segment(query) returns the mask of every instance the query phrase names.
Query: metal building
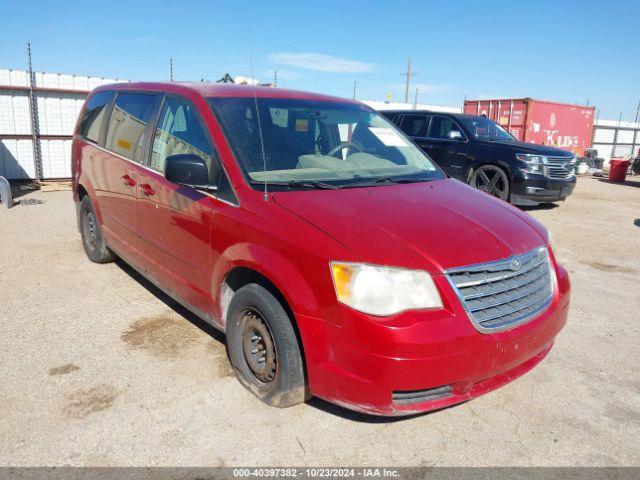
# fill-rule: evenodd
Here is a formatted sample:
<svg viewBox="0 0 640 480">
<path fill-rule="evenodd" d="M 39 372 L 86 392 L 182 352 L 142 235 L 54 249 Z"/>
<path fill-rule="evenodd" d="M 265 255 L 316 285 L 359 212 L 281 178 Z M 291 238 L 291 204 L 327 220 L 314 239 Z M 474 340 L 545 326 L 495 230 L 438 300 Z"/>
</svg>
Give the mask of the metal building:
<svg viewBox="0 0 640 480">
<path fill-rule="evenodd" d="M 608 120 L 599 120 L 595 122 L 593 135 L 592 148 L 597 149 L 599 157 L 604 159 L 607 164 L 611 158 L 632 158 L 638 155 L 640 147 L 640 123 Z"/>
<path fill-rule="evenodd" d="M 0 175 L 11 180 L 44 180 L 70 177 L 71 140 L 76 121 L 87 94 L 96 86 L 119 81 L 113 79 L 39 72 L 34 72 L 0 69 Z"/>
</svg>

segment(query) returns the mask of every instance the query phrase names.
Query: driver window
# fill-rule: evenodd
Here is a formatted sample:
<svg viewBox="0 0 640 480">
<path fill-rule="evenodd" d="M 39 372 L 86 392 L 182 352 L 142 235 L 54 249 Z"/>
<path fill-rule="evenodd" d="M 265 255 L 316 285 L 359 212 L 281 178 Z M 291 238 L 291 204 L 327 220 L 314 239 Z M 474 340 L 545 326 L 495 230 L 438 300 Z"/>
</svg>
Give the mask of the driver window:
<svg viewBox="0 0 640 480">
<path fill-rule="evenodd" d="M 456 123 L 451 119 L 447 117 L 437 116 L 432 116 L 428 129 L 427 136 L 434 139 L 451 139 L 450 132 L 457 132 L 461 138 L 463 135 Z"/>
<path fill-rule="evenodd" d="M 212 150 L 203 128 L 193 106 L 188 101 L 172 97 L 167 97 L 164 103 L 155 132 L 151 157 L 150 167 L 163 173 L 166 157 L 178 154 L 195 154 L 202 158 L 211 170 Z"/>
</svg>

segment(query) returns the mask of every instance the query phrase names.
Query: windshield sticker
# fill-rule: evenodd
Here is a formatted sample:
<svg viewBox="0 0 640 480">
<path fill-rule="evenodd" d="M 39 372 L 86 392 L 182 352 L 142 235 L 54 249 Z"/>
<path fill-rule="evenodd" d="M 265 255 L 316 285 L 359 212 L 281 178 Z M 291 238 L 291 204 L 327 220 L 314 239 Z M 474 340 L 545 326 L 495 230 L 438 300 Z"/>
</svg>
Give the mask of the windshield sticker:
<svg viewBox="0 0 640 480">
<path fill-rule="evenodd" d="M 287 128 L 288 124 L 288 110 L 283 108 L 269 108 L 271 118 L 273 125 L 283 128 Z"/>
<path fill-rule="evenodd" d="M 406 141 L 394 130 L 389 128 L 381 127 L 369 127 L 369 129 L 385 146 L 396 147 L 407 146 Z"/>
<path fill-rule="evenodd" d="M 308 119 L 296 119 L 295 126 L 295 131 L 300 132 L 307 132 L 309 129 L 309 124 Z"/>
</svg>

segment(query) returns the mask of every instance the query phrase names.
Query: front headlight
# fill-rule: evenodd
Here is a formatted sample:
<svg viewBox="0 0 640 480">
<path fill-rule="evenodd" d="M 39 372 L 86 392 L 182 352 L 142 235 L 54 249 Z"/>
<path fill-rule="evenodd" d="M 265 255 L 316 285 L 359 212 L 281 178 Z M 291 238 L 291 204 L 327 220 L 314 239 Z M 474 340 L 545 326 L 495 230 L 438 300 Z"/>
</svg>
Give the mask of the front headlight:
<svg viewBox="0 0 640 480">
<path fill-rule="evenodd" d="M 331 262 L 331 271 L 337 297 L 340 302 L 364 313 L 375 315 L 390 315 L 411 309 L 429 309 L 442 308 L 442 300 L 431 276 L 426 271 L 379 266 L 367 264 L 340 262 Z"/>
<path fill-rule="evenodd" d="M 521 161 L 526 163 L 528 165 L 524 170 L 530 173 L 546 174 L 546 167 L 548 163 L 548 160 L 546 156 L 537 155 L 533 154 L 522 154 L 518 153 L 520 154 L 516 154 L 516 158 Z"/>
</svg>

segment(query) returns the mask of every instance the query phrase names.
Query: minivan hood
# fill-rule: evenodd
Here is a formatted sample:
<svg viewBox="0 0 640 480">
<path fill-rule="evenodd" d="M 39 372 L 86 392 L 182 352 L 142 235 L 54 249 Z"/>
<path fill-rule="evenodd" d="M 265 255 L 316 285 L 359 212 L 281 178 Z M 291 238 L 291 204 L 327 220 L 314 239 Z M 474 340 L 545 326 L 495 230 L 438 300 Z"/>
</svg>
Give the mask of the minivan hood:
<svg viewBox="0 0 640 480">
<path fill-rule="evenodd" d="M 310 190 L 274 193 L 273 197 L 277 204 L 317 227 L 350 249 L 363 262 L 410 268 L 421 268 L 436 274 L 445 269 L 506 258 L 514 254 L 527 252 L 545 243 L 544 227 L 525 214 L 505 203 L 453 179 L 445 179 L 437 181 L 373 187 L 347 188 L 336 190 Z"/>
<path fill-rule="evenodd" d="M 526 142 L 514 141 L 493 141 L 477 140 L 485 146 L 491 146 L 501 148 L 507 148 L 514 151 L 516 153 L 527 153 L 547 156 L 572 158 L 573 154 L 569 151 L 554 147 L 543 145 L 534 144 Z"/>
</svg>

